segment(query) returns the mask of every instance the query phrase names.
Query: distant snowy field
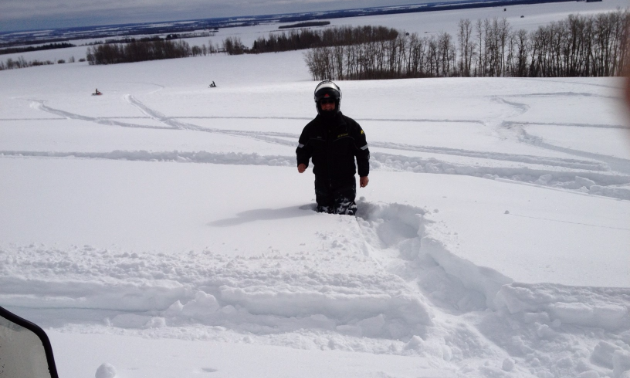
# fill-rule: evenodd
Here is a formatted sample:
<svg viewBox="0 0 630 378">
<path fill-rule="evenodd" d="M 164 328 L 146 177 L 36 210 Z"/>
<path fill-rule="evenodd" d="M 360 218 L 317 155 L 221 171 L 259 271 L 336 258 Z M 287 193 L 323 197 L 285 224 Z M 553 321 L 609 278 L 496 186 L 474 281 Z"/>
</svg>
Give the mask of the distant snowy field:
<svg viewBox="0 0 630 378">
<path fill-rule="evenodd" d="M 120 378 L 159 377 L 630 377 L 630 276 L 627 256 L 630 239 L 630 123 L 621 108 L 619 78 L 496 79 L 439 79 L 339 82 L 343 91 L 342 110 L 364 127 L 372 154 L 369 187 L 358 190 L 358 217 L 315 214 L 312 173 L 297 174 L 294 152 L 300 131 L 315 114 L 312 82 L 300 51 L 252 56 L 215 56 L 106 66 L 75 63 L 0 72 L 0 305 L 42 325 L 51 336 L 61 378 L 92 378 L 103 363 L 111 364 Z M 334 20 L 335 24 L 385 25 L 419 32 L 454 27 L 459 19 L 510 15 L 532 27 L 574 13 L 613 9 L 620 4 L 605 1 L 520 7 Z M 263 26 L 220 31 L 251 41 L 271 29 Z M 56 57 L 57 51 L 23 54 L 27 60 Z M 104 95 L 89 96 L 97 87 Z M 207 88 L 214 79 L 219 88 Z"/>
<path fill-rule="evenodd" d="M 533 5 L 520 5 L 461 10 L 401 14 L 332 19 L 329 27 L 341 26 L 376 25 L 389 27 L 424 36 L 437 35 L 444 32 L 450 33 L 455 40 L 457 35 L 457 24 L 460 19 L 469 18 L 473 23 L 479 20 L 498 18 L 505 18 L 515 30 L 524 29 L 530 31 L 554 21 L 564 19 L 571 14 L 577 14 L 588 15 L 628 8 L 630 4 L 627 0 L 605 0 L 601 2 L 578 2 L 552 3 Z M 211 43 L 215 46 L 220 46 L 227 37 L 238 37 L 247 46 L 251 47 L 254 41 L 261 37 L 266 37 L 271 33 L 290 32 L 290 29 L 277 29 L 282 24 L 273 23 L 249 27 L 221 28 L 213 37 L 206 37 L 182 39 L 192 46 L 207 46 Z M 85 44 L 104 40 L 100 39 L 84 39 L 70 42 L 78 47 L 32 52 L 0 55 L 0 59 L 5 61 L 9 58 L 15 59 L 23 56 L 29 60 L 49 60 L 56 62 L 61 59 L 68 61 L 73 56 L 76 60 L 86 57 L 86 48 Z"/>
</svg>

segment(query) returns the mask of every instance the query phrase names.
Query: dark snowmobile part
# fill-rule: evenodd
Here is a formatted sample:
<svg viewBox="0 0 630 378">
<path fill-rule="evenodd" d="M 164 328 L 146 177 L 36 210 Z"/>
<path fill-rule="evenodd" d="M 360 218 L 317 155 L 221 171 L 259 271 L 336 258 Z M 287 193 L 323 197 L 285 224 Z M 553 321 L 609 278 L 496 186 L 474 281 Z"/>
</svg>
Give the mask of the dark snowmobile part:
<svg viewBox="0 0 630 378">
<path fill-rule="evenodd" d="M 16 315 L 0 306 L 0 352 L 0 378 L 28 377 L 37 378 L 59 378 L 50 341 L 44 330 L 35 324 Z"/>
</svg>

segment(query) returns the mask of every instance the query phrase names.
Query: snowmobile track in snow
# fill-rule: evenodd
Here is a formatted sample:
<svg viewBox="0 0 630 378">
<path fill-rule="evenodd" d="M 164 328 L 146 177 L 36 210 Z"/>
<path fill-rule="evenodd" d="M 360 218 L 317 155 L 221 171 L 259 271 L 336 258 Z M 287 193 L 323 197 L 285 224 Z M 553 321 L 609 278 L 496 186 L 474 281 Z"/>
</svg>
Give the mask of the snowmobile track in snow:
<svg viewBox="0 0 630 378">
<path fill-rule="evenodd" d="M 388 121 L 407 122 L 455 122 L 484 124 L 491 128 L 510 130 L 520 141 L 539 147 L 585 158 L 585 160 L 477 151 L 442 147 L 414 145 L 386 142 L 372 142 L 370 147 L 386 150 L 423 152 L 451 156 L 461 156 L 481 159 L 528 164 L 521 167 L 496 167 L 480 165 L 466 165 L 450 163 L 432 158 L 411 157 L 373 151 L 372 156 L 376 168 L 423 173 L 455 174 L 523 182 L 541 186 L 575 190 L 580 189 L 584 192 L 623 199 L 630 199 L 630 190 L 616 186 L 630 183 L 630 176 L 613 173 L 610 169 L 630 175 L 629 160 L 605 156 L 554 146 L 528 134 L 524 128 L 526 124 L 504 120 L 498 122 L 497 126 L 476 120 L 388 119 Z M 128 94 L 122 97 L 127 103 L 137 108 L 149 118 L 165 126 L 149 126 L 117 121 L 115 117 L 91 117 L 49 107 L 41 101 L 33 101 L 30 107 L 68 119 L 74 119 L 112 126 L 147 129 L 203 132 L 250 138 L 266 143 L 278 144 L 293 148 L 298 135 L 289 133 L 257 131 L 230 130 L 197 126 L 177 119 L 216 118 L 212 117 L 169 117 L 147 106 L 135 97 Z M 164 152 L 130 151 L 92 152 L 0 151 L 2 156 L 68 157 L 144 161 L 169 161 L 224 164 L 245 164 L 293 166 L 293 156 L 262 156 L 255 154 L 229 153 L 185 152 L 180 151 Z M 528 106 L 495 96 L 494 100 L 514 108 L 516 115 L 527 111 Z M 555 126 L 568 126 L 606 128 L 624 128 L 618 125 L 549 124 Z M 244 117 L 248 119 L 291 119 L 295 118 Z M 215 117 L 220 120 L 240 117 Z M 123 117 L 129 119 L 144 117 Z"/>
</svg>

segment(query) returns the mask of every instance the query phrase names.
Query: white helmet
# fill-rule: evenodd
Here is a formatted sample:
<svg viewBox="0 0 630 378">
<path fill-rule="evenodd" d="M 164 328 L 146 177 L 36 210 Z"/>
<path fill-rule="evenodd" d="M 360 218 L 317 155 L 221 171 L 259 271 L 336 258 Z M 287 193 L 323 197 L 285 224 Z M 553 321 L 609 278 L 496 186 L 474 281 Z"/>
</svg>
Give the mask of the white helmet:
<svg viewBox="0 0 630 378">
<path fill-rule="evenodd" d="M 335 100 L 335 111 L 338 112 L 340 111 L 340 103 L 342 95 L 340 87 L 331 80 L 324 80 L 317 85 L 314 92 L 314 99 L 316 103 L 316 107 L 319 115 L 321 111 L 320 100 L 325 99 L 331 99 Z"/>
</svg>

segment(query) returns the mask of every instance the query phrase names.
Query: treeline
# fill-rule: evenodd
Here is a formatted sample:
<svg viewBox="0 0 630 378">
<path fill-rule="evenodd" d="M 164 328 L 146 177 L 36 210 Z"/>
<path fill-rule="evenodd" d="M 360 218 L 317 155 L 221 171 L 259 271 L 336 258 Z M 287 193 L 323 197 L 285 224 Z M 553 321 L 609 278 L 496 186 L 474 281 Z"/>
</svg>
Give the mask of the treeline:
<svg viewBox="0 0 630 378">
<path fill-rule="evenodd" d="M 44 50 L 57 49 L 62 48 L 75 47 L 75 45 L 68 43 L 52 43 L 44 45 L 35 47 L 34 46 L 24 47 L 20 47 L 0 49 L 0 55 L 4 54 L 19 53 L 37 51 Z"/>
<path fill-rule="evenodd" d="M 380 26 L 370 26 L 350 27 L 344 26 L 320 30 L 315 30 L 305 29 L 279 33 L 271 34 L 267 37 L 259 37 L 253 44 L 251 48 L 244 46 L 239 37 L 228 37 L 223 42 L 223 50 L 230 55 L 235 55 L 247 53 L 258 54 L 256 53 L 279 52 L 324 47 L 359 44 L 390 40 L 396 38 L 399 33 L 397 30 Z"/>
<path fill-rule="evenodd" d="M 610 13 L 586 16 L 570 15 L 567 19 L 539 27 L 536 31 L 513 30 L 506 19 L 478 20 L 474 23 L 467 19 L 459 21 L 457 39 L 447 33 L 425 37 L 402 32 L 388 34 L 390 39 L 370 40 L 354 43 L 341 43 L 331 46 L 317 46 L 305 53 L 305 61 L 314 80 L 332 79 L 341 80 L 463 76 L 467 77 L 474 76 L 493 77 L 504 76 L 533 77 L 592 76 L 620 76 L 624 63 L 630 59 L 628 32 L 630 17 L 627 11 L 618 10 Z M 361 28 L 352 28 L 357 34 Z"/>
<path fill-rule="evenodd" d="M 4 62 L 0 60 L 0 71 L 5 70 L 25 68 L 37 66 L 50 65 L 56 64 L 53 61 L 48 60 L 44 61 L 36 60 L 28 61 L 23 58 L 25 57 L 20 57 L 16 59 L 9 58 Z M 67 62 L 63 59 L 58 59 L 57 64 L 63 64 Z M 68 62 L 73 64 L 75 61 L 74 57 L 71 57 Z M 79 61 L 84 61 L 83 59 Z"/>
<path fill-rule="evenodd" d="M 330 24 L 330 21 L 309 21 L 305 22 L 302 22 L 294 24 L 285 25 L 279 26 L 279 30 L 280 29 L 301 28 L 319 26 L 326 26 Z"/>
<path fill-rule="evenodd" d="M 32 61 L 27 61 L 22 57 L 20 57 L 16 59 L 9 58 L 4 62 L 0 61 L 0 71 L 2 70 L 17 69 L 45 65 L 51 65 L 55 63 L 49 60 L 45 61 L 40 61 L 36 60 Z"/>
<path fill-rule="evenodd" d="M 188 43 L 183 41 L 178 41 L 155 39 L 157 40 L 132 40 L 128 43 L 109 43 L 88 47 L 86 56 L 90 65 L 110 64 L 136 62 L 152 60 L 169 59 L 205 55 L 218 52 L 218 48 L 211 43 L 209 48 L 206 45 L 190 47 Z"/>
<path fill-rule="evenodd" d="M 181 41 L 153 40 L 155 41 L 134 41 L 124 44 L 104 44 L 92 47 L 88 47 L 86 57 L 90 65 L 110 64 L 134 62 L 188 57 L 192 55 L 192 50 L 187 42 Z"/>
</svg>

